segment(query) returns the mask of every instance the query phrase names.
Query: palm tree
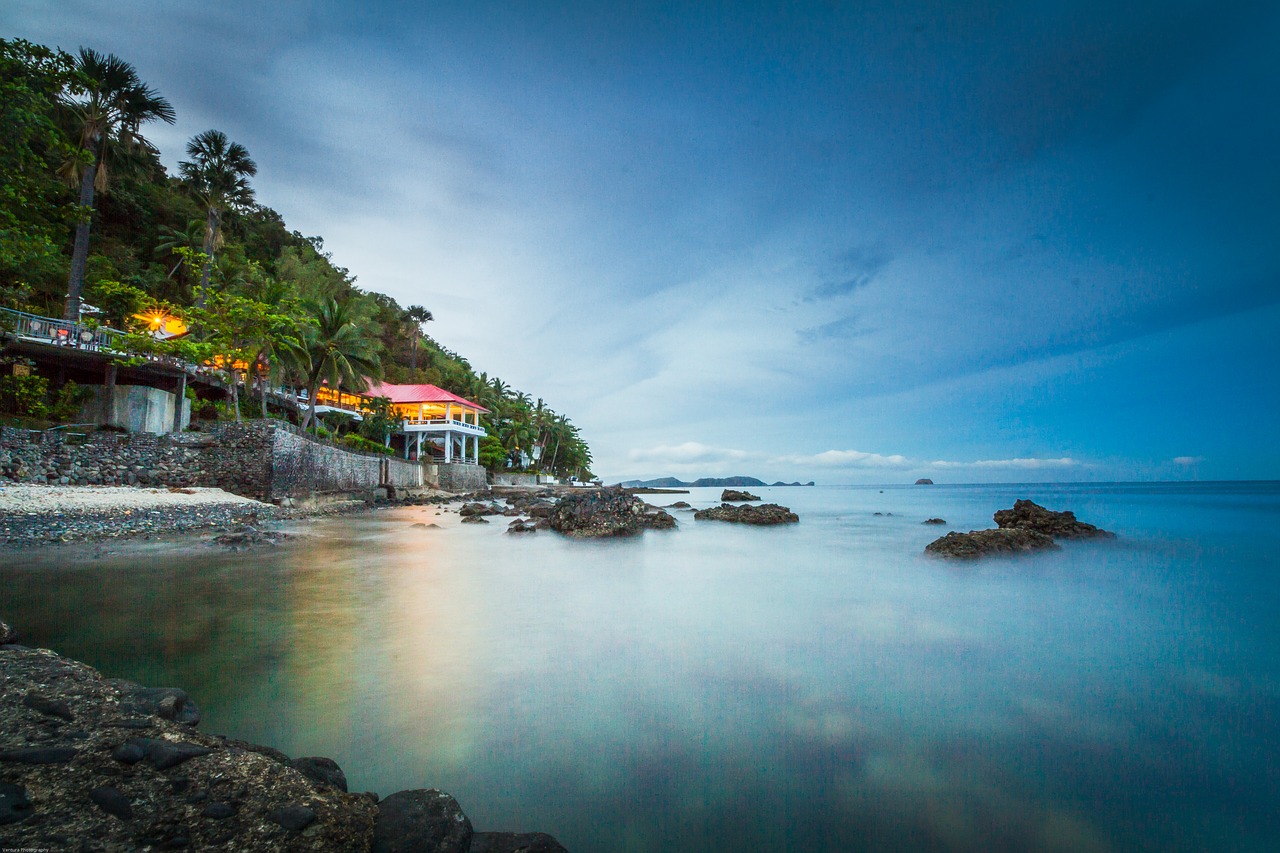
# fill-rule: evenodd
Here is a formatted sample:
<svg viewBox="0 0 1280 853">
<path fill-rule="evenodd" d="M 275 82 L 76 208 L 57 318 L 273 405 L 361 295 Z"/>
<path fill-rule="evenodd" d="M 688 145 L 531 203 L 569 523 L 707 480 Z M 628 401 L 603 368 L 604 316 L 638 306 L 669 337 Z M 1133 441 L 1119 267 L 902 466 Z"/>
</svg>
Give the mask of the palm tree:
<svg viewBox="0 0 1280 853">
<path fill-rule="evenodd" d="M 301 427 L 305 430 L 314 419 L 317 392 L 322 380 L 335 390 L 343 385 L 361 390 L 367 379 L 377 377 L 382 369 L 372 341 L 356 321 L 356 299 L 349 298 L 340 302 L 330 296 L 312 306 L 314 324 L 307 327 L 304 342 L 309 365 L 306 376 L 309 406 Z"/>
<path fill-rule="evenodd" d="M 410 323 L 410 339 L 411 373 L 416 370 L 416 353 L 419 341 L 423 333 L 422 325 L 433 320 L 432 312 L 420 305 L 413 305 L 405 310 L 403 316 L 404 320 Z"/>
<path fill-rule="evenodd" d="M 256 175 L 257 167 L 245 148 L 238 143 L 230 142 L 225 134 L 216 130 L 208 130 L 192 138 L 187 144 L 186 151 L 191 160 L 179 162 L 179 171 L 208 209 L 203 252 L 205 256 L 197 302 L 197 306 L 203 306 L 215 251 L 222 246 L 221 228 L 223 216 L 229 210 L 248 210 L 254 202 L 254 194 L 247 178 Z"/>
<path fill-rule="evenodd" d="M 67 320 L 78 321 L 96 192 L 105 193 L 108 185 L 107 153 L 110 146 L 117 145 L 127 150 L 136 145 L 150 145 L 138 132 L 142 124 L 157 119 L 171 124 L 177 116 L 170 103 L 141 81 L 132 65 L 111 54 L 103 55 L 91 49 L 80 48 L 77 69 L 86 82 L 80 98 L 68 104 L 79 130 L 81 147 L 87 156 L 70 164 L 70 176 L 78 180 L 80 215 L 76 228 L 64 316 Z"/>
</svg>

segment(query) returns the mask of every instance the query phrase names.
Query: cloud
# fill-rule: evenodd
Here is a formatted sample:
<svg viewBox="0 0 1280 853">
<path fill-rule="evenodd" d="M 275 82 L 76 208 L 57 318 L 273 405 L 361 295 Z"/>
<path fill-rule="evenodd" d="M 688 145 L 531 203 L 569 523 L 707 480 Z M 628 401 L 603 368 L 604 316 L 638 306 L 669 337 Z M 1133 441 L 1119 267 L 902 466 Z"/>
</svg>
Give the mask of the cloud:
<svg viewBox="0 0 1280 853">
<path fill-rule="evenodd" d="M 1019 458 L 984 460 L 965 462 L 939 460 L 929 463 L 930 467 L 942 469 L 990 469 L 1005 468 L 1034 470 L 1047 469 L 1075 468 L 1084 464 L 1079 461 L 1069 457 L 1055 458 Z"/>
<path fill-rule="evenodd" d="M 1170 461 L 1174 464 L 1181 466 L 1191 466 L 1196 465 L 1204 461 L 1204 457 L 1200 456 L 1179 456 L 1171 459 Z"/>
<path fill-rule="evenodd" d="M 693 463 L 713 463 L 757 459 L 761 458 L 760 454 L 734 449 L 712 447 L 696 442 L 686 442 L 679 445 L 672 446 L 664 445 L 646 449 L 634 449 L 629 452 L 630 461 L 637 462 L 666 463 L 681 465 L 687 465 Z"/>
<path fill-rule="evenodd" d="M 898 469 L 912 467 L 914 463 L 903 455 L 885 455 L 855 450 L 833 450 L 806 456 L 789 456 L 777 457 L 773 462 L 802 466 L 817 466 L 825 468 L 889 468 Z"/>
</svg>

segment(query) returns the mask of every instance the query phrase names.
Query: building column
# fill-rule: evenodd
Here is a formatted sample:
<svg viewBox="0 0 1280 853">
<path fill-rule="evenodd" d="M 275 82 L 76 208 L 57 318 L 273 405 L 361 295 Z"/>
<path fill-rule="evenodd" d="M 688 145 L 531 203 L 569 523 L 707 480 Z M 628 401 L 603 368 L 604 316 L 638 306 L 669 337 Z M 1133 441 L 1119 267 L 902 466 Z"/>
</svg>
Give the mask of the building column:
<svg viewBox="0 0 1280 853">
<path fill-rule="evenodd" d="M 445 464 L 452 462 L 452 452 L 453 448 L 452 441 L 452 432 L 447 431 L 444 433 L 445 443 Z"/>
</svg>

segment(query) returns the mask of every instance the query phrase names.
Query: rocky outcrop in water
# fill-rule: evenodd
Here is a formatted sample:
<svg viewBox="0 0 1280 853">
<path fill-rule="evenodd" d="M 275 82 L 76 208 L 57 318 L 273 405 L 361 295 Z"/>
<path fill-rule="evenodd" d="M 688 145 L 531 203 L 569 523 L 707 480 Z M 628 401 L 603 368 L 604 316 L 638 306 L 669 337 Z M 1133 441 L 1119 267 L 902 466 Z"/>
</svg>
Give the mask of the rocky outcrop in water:
<svg viewBox="0 0 1280 853">
<path fill-rule="evenodd" d="M 722 502 L 731 502 L 756 501 L 761 500 L 761 498 L 746 491 L 741 491 L 729 489 L 724 489 L 720 498 Z"/>
<path fill-rule="evenodd" d="M 934 483 L 931 479 L 927 478 L 920 478 L 915 481 L 915 485 L 934 485 Z"/>
<path fill-rule="evenodd" d="M 717 507 L 696 511 L 693 517 L 698 520 L 711 520 L 754 525 L 775 525 L 799 522 L 799 517 L 788 508 L 777 504 L 749 505 L 735 505 L 724 503 Z"/>
<path fill-rule="evenodd" d="M 553 837 L 540 834 L 476 833 L 454 798 L 437 790 L 402 791 L 379 801 L 375 793 L 348 793 L 345 775 L 336 763 L 325 757 L 290 758 L 275 749 L 198 732 L 199 713 L 190 697 L 177 688 L 149 688 L 119 680 L 107 680 L 90 667 L 48 651 L 15 645 L 16 632 L 0 621 L 0 838 L 7 849 L 138 851 L 146 850 L 303 851 L 407 851 L 515 853 L 565 853 Z"/>
<path fill-rule="evenodd" d="M 936 517 L 930 518 L 922 522 L 922 524 L 929 525 L 944 525 L 948 522 L 941 518 Z"/>
<path fill-rule="evenodd" d="M 964 533 L 953 531 L 925 546 L 926 553 L 943 558 L 969 560 L 994 555 L 1011 555 L 1059 548 L 1052 538 L 1044 534 L 1029 530 L 997 528 Z"/>
<path fill-rule="evenodd" d="M 1019 529 L 1035 531 L 1055 538 L 1112 538 L 1114 534 L 1087 523 L 1078 521 L 1072 511 L 1052 511 L 1029 500 L 1021 499 L 1016 501 L 1011 509 L 999 510 L 993 516 L 998 527 L 1006 529 Z"/>
<path fill-rule="evenodd" d="M 669 529 L 676 526 L 675 519 L 663 510 L 647 504 L 639 498 L 617 487 L 563 496 L 552 508 L 548 521 L 551 529 L 575 538 L 599 538 L 636 535 L 647 529 Z"/>
</svg>

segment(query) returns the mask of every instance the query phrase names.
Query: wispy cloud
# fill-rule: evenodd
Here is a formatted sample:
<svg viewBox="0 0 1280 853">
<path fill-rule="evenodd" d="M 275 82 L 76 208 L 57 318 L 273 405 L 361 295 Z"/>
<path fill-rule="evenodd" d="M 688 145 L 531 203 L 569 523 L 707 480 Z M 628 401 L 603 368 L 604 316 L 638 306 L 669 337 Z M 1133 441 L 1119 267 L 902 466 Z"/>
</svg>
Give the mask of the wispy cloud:
<svg viewBox="0 0 1280 853">
<path fill-rule="evenodd" d="M 1053 458 L 1033 458 L 992 459 L 971 461 L 966 462 L 960 461 L 937 460 L 929 463 L 930 467 L 941 469 L 1018 469 L 1029 470 L 1074 468 L 1080 466 L 1084 463 L 1069 457 Z"/>
<path fill-rule="evenodd" d="M 1205 457 L 1199 456 L 1177 456 L 1170 460 L 1173 464 L 1181 466 L 1193 466 L 1203 462 Z"/>
</svg>

